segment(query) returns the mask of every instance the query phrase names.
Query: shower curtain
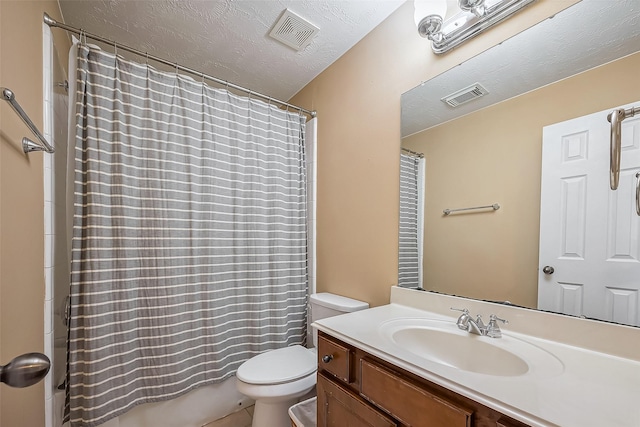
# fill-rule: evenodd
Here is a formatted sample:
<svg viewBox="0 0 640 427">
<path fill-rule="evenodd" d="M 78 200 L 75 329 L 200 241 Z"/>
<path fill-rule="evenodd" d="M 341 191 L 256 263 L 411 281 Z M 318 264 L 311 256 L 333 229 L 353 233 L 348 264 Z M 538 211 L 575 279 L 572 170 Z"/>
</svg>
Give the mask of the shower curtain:
<svg viewBox="0 0 640 427">
<path fill-rule="evenodd" d="M 305 159 L 303 144 L 305 117 L 253 99 L 241 97 L 174 73 L 162 72 L 86 45 L 78 45 L 76 96 L 74 225 L 72 246 L 71 313 L 68 346 L 67 417 L 73 426 L 96 426 L 142 403 L 174 398 L 202 385 L 223 380 L 233 375 L 242 362 L 262 351 L 305 342 L 307 293 Z"/>
<path fill-rule="evenodd" d="M 424 199 L 424 158 L 402 153 L 400 161 L 400 203 L 399 236 L 399 273 L 398 286 L 402 287 L 417 288 L 422 288 L 423 235 Z"/>
</svg>

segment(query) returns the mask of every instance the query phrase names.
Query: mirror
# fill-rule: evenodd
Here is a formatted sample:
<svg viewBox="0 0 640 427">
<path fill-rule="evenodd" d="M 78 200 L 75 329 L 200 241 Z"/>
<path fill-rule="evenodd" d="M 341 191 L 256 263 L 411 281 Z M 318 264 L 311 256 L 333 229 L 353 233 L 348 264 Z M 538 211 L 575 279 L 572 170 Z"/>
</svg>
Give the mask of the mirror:
<svg viewBox="0 0 640 427">
<path fill-rule="evenodd" d="M 538 308 L 538 280 L 545 277 L 539 261 L 541 174 L 543 127 L 631 103 L 640 104 L 640 23 L 640 5 L 627 1 L 605 2 L 594 0 L 583 0 L 565 10 L 402 95 L 402 147 L 424 155 L 424 225 L 420 237 L 424 243 L 414 252 L 423 258 L 420 284 L 427 290 L 492 301 L 508 301 L 516 305 Z M 453 108 L 440 100 L 477 82 L 489 93 Z M 444 214 L 443 210 L 493 205 L 499 203 L 499 209 L 489 208 Z M 636 224 L 634 234 L 629 240 L 637 252 L 640 239 L 640 226 Z M 628 302 L 632 313 L 640 306 L 640 296 L 634 295 Z M 605 228 L 605 224 L 589 224 L 585 227 Z M 640 140 L 640 125 L 632 138 Z M 640 314 L 634 314 L 633 324 L 640 320 Z M 602 299 L 602 304 L 617 304 L 609 300 Z M 601 144 L 610 144 L 607 137 Z M 638 217 L 629 219 L 640 223 Z M 609 185 L 606 177 L 602 185 Z"/>
</svg>

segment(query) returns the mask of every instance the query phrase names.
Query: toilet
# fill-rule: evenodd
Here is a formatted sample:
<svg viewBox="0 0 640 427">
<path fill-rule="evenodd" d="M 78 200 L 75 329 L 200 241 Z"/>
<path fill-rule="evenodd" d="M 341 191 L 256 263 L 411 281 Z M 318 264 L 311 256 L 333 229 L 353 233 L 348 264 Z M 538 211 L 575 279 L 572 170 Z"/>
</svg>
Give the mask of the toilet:
<svg viewBox="0 0 640 427">
<path fill-rule="evenodd" d="M 237 390 L 255 401 L 252 427 L 287 427 L 291 425 L 288 413 L 288 408 L 298 402 L 301 397 L 306 396 L 315 391 L 317 364 L 316 345 L 317 347 L 317 331 L 313 331 L 313 342 L 314 348 L 307 348 L 297 345 L 264 352 L 244 362 L 238 369 L 236 375 Z M 365 309 L 369 307 L 368 303 L 329 293 L 317 293 L 310 296 L 311 313 L 308 325 L 320 319 Z"/>
</svg>

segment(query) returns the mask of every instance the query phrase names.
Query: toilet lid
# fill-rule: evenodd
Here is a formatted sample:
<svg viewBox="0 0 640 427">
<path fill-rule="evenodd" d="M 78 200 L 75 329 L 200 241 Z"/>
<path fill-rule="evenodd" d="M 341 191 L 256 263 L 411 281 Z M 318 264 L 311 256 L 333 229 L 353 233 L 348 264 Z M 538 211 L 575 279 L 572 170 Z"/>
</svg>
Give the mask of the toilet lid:
<svg viewBox="0 0 640 427">
<path fill-rule="evenodd" d="M 238 369 L 236 375 L 238 379 L 246 383 L 253 384 L 278 384 L 293 381 L 311 374 L 317 370 L 317 363 L 315 353 L 299 345 L 295 345 L 288 347 L 282 348 L 265 352 L 254 357 L 243 363 Z"/>
</svg>

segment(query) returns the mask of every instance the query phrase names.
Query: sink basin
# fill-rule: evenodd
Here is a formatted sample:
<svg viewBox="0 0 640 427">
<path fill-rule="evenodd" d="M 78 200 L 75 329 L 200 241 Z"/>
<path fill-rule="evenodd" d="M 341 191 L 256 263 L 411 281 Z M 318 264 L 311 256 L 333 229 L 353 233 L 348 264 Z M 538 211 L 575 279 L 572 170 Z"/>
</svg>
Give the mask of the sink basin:
<svg viewBox="0 0 640 427">
<path fill-rule="evenodd" d="M 426 319 L 399 319 L 384 323 L 380 328 L 381 334 L 399 348 L 423 360 L 445 366 L 479 374 L 508 377 L 536 373 L 540 375 L 557 375 L 563 371 L 563 366 L 559 359 L 539 347 L 504 333 L 502 338 L 492 338 L 476 335 L 460 330 L 454 322 Z"/>
</svg>

